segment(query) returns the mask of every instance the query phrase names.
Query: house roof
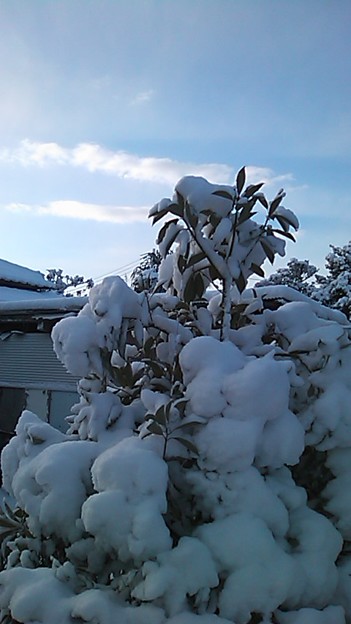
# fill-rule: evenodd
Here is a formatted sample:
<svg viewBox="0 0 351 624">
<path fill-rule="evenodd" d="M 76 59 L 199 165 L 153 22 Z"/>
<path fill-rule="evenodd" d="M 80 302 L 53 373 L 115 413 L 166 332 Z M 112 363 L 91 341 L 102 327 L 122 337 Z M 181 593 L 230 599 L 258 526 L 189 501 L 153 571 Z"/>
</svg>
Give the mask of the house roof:
<svg viewBox="0 0 351 624">
<path fill-rule="evenodd" d="M 37 297 L 31 297 L 25 298 L 22 290 L 22 299 L 1 299 L 1 294 L 2 288 L 0 288 L 0 317 L 7 316 L 10 314 L 37 314 L 42 313 L 50 315 L 57 312 L 62 313 L 77 312 L 88 302 L 88 297 L 68 297 L 61 295 L 52 296 L 52 293 L 40 293 L 41 297 L 36 293 Z"/>
<path fill-rule="evenodd" d="M 68 297 L 58 293 L 55 284 L 45 279 L 44 275 L 40 272 L 0 259 L 0 321 L 1 327 L 17 324 L 30 323 L 36 326 L 45 319 L 52 322 L 69 314 L 77 314 L 86 302 L 88 297 Z"/>
<path fill-rule="evenodd" d="M 35 271 L 31 269 L 0 259 L 0 287 L 5 287 L 23 289 L 30 291 L 55 291 L 56 289 L 55 284 L 45 279 L 44 275 L 39 271 Z"/>
<path fill-rule="evenodd" d="M 57 300 L 63 298 L 67 298 L 59 294 L 54 290 L 45 290 L 43 291 L 31 290 L 24 288 L 13 287 L 7 286 L 2 286 L 0 281 L 0 306 L 4 303 L 14 304 L 16 302 L 24 302 L 28 304 L 32 301 L 38 301 Z"/>
</svg>

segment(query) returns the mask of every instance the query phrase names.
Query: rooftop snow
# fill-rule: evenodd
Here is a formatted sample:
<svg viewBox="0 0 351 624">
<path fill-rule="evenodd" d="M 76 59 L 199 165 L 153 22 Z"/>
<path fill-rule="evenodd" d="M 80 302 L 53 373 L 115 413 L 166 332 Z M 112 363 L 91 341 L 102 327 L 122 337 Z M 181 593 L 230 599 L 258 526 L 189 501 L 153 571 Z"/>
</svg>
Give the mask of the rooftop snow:
<svg viewBox="0 0 351 624">
<path fill-rule="evenodd" d="M 60 296 L 55 293 L 49 292 L 41 293 L 30 291 L 20 290 L 9 288 L 0 288 L 0 316 L 11 313 L 26 312 L 45 311 L 50 312 L 55 311 L 62 311 L 67 312 L 80 310 L 88 300 L 87 297 L 72 297 Z"/>
<path fill-rule="evenodd" d="M 17 284 L 21 287 L 20 285 L 24 285 L 32 289 L 55 289 L 55 287 L 52 283 L 45 279 L 44 275 L 39 271 L 35 271 L 31 269 L 0 259 L 0 283 Z"/>
</svg>

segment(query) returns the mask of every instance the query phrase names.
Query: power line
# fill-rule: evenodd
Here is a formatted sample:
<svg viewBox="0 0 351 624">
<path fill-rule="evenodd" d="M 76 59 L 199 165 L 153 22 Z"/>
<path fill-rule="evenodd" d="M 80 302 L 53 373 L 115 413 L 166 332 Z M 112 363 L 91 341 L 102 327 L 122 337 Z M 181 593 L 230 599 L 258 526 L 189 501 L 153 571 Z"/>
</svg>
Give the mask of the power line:
<svg viewBox="0 0 351 624">
<path fill-rule="evenodd" d="M 133 269 L 137 267 L 140 262 L 140 258 L 137 258 L 139 259 L 130 262 L 105 274 L 99 276 L 95 278 L 93 278 L 94 283 L 98 282 L 102 280 L 106 277 L 108 277 L 112 275 L 118 275 L 131 273 Z"/>
</svg>

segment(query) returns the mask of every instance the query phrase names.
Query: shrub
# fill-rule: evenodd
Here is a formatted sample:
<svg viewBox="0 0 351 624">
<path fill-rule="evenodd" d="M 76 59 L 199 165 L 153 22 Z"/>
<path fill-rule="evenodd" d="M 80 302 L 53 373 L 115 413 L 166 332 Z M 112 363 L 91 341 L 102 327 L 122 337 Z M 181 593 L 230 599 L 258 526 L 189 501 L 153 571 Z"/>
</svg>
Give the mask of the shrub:
<svg viewBox="0 0 351 624">
<path fill-rule="evenodd" d="M 213 185 L 201 178 L 185 177 L 177 184 L 173 198 L 160 201 L 149 213 L 155 223 L 165 218 L 157 240 L 162 257 L 158 286 L 153 293 L 132 291 L 119 277 L 110 277 L 90 290 L 88 303 L 78 316 L 64 319 L 53 329 L 54 350 L 70 372 L 81 376 L 79 405 L 73 406 L 67 433 L 61 434 L 29 412 L 22 413 L 16 436 L 3 451 L 2 463 L 5 488 L 17 500 L 18 510 L 6 509 L 2 519 L 4 571 L 0 573 L 0 603 L 3 621 L 51 623 L 86 622 L 133 624 L 169 624 L 342 623 L 351 617 L 349 555 L 351 500 L 346 491 L 351 478 L 350 378 L 347 373 L 351 358 L 349 331 L 343 314 L 329 309 L 285 286 L 245 290 L 249 275 L 262 275 L 262 263 L 285 253 L 285 240 L 299 224 L 294 214 L 282 206 L 282 191 L 269 203 L 258 185 L 245 186 L 245 169 L 239 170 L 234 187 Z"/>
</svg>

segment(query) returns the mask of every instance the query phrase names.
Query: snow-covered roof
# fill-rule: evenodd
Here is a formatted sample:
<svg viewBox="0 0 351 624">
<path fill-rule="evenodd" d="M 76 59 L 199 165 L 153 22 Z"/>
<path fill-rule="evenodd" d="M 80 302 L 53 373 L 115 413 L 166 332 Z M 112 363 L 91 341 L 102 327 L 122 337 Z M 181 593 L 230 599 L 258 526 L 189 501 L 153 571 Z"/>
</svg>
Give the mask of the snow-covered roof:
<svg viewBox="0 0 351 624">
<path fill-rule="evenodd" d="M 25 304 L 31 301 L 44 301 L 55 299 L 55 300 L 60 299 L 65 297 L 58 295 L 57 291 L 53 290 L 40 291 L 34 290 L 28 290 L 24 288 L 18 288 L 6 286 L 0 286 L 0 306 L 4 303 L 25 302 Z"/>
<path fill-rule="evenodd" d="M 29 290 L 55 290 L 55 285 L 49 281 L 45 279 L 44 275 L 39 271 L 35 271 L 31 269 L 0 259 L 0 286 L 7 286 L 16 288 L 25 288 Z"/>
<path fill-rule="evenodd" d="M 27 317 L 31 315 L 36 317 L 40 314 L 52 317 L 53 314 L 61 313 L 77 312 L 83 307 L 87 300 L 87 297 L 69 297 L 59 294 L 54 284 L 45 278 L 41 272 L 37 271 L 0 259 L 0 318 L 11 316 L 23 316 Z"/>
<path fill-rule="evenodd" d="M 0 317 L 5 315 L 14 314 L 22 312 L 27 313 L 50 312 L 75 312 L 80 310 L 89 299 L 86 297 L 68 297 L 49 292 L 43 293 L 36 293 L 25 291 L 18 291 L 18 299 L 12 298 L 7 299 L 1 295 L 3 290 L 16 290 L 10 289 L 0 288 Z M 21 293 L 22 298 L 19 297 Z"/>
<path fill-rule="evenodd" d="M 50 317 L 70 313 L 78 313 L 88 300 L 88 297 L 65 297 L 62 295 L 53 295 L 53 293 L 41 293 L 30 293 L 37 296 L 19 299 L 2 300 L 1 295 L 1 291 L 5 289 L 0 288 L 0 321 L 5 317 L 13 316 L 17 317 L 21 316 L 25 317 L 32 316 L 38 319 L 38 315 Z M 24 293 L 29 294 L 25 291 L 19 291 L 19 293 Z"/>
</svg>

